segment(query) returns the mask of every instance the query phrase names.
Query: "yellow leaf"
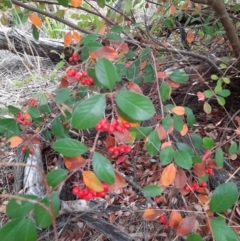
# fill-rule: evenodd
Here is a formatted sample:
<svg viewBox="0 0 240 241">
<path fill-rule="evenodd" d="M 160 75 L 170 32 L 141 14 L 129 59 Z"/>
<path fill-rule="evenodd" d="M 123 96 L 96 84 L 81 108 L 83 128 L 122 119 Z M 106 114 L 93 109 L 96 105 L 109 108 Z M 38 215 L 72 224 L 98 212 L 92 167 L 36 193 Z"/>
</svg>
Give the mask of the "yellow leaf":
<svg viewBox="0 0 240 241">
<path fill-rule="evenodd" d="M 23 141 L 23 139 L 18 136 L 14 136 L 12 137 L 9 139 L 8 139 L 7 143 L 11 142 L 10 143 L 10 148 L 14 148 L 20 145 Z"/>
<path fill-rule="evenodd" d="M 183 137 L 184 136 L 186 135 L 188 131 L 188 127 L 187 124 L 184 124 L 182 129 L 180 133 Z"/>
<path fill-rule="evenodd" d="M 33 23 L 32 24 L 36 26 L 37 27 L 41 27 L 42 25 L 42 21 L 36 14 L 32 13 L 28 15 L 29 20 Z"/>
<path fill-rule="evenodd" d="M 74 39 L 76 43 L 80 43 L 81 39 L 81 37 L 78 32 L 74 31 L 73 34 L 73 39 Z"/>
<path fill-rule="evenodd" d="M 184 115 L 185 111 L 184 107 L 180 106 L 177 106 L 173 108 L 172 111 L 173 113 L 180 116 Z"/>
<path fill-rule="evenodd" d="M 81 5 L 82 5 L 82 0 L 70 0 L 71 3 L 73 7 L 77 8 L 78 7 Z"/>
<path fill-rule="evenodd" d="M 158 184 L 161 186 L 163 185 L 164 186 L 168 186 L 172 184 L 175 179 L 176 175 L 176 169 L 174 164 L 172 163 L 166 167 L 163 171 L 161 177 L 161 178 Z"/>
<path fill-rule="evenodd" d="M 90 189 L 96 192 L 102 192 L 103 190 L 103 186 L 101 182 L 97 177 L 94 172 L 90 171 L 84 171 L 82 172 L 83 178 L 83 180 L 86 186 Z"/>
<path fill-rule="evenodd" d="M 69 46 L 72 42 L 72 35 L 71 31 L 69 32 L 67 32 L 64 37 L 64 44 L 65 46 Z"/>
</svg>

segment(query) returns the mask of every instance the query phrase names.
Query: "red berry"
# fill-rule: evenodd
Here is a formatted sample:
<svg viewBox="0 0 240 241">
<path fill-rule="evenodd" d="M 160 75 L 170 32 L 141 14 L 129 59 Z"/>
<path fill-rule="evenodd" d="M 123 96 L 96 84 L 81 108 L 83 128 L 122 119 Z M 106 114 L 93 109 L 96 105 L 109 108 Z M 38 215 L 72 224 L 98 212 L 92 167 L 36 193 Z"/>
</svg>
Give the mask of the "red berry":
<svg viewBox="0 0 240 241">
<path fill-rule="evenodd" d="M 106 194 L 106 192 L 104 191 L 100 192 L 97 192 L 97 197 L 102 197 L 103 198 Z"/>
<path fill-rule="evenodd" d="M 113 153 L 115 156 L 119 155 L 119 150 L 117 149 L 115 149 Z"/>
<path fill-rule="evenodd" d="M 79 194 L 77 194 L 79 199 L 84 197 L 83 192 L 83 190 L 79 188 L 78 193 Z"/>
<path fill-rule="evenodd" d="M 82 73 L 83 77 L 87 77 L 88 75 L 86 71 L 82 71 Z"/>
<path fill-rule="evenodd" d="M 159 197 L 155 197 L 155 201 L 158 205 L 161 201 L 161 198 Z"/>
<path fill-rule="evenodd" d="M 202 182 L 200 185 L 201 187 L 206 188 L 208 186 L 207 182 Z"/>
<path fill-rule="evenodd" d="M 20 112 L 16 114 L 16 118 L 20 118 L 21 117 L 21 113 Z"/>
<path fill-rule="evenodd" d="M 76 71 L 74 70 L 69 70 L 67 73 L 68 76 L 70 77 L 74 77 L 76 75 Z"/>
<path fill-rule="evenodd" d="M 102 128 L 102 124 L 100 123 L 98 124 L 97 124 L 95 128 L 96 128 L 96 130 L 100 131 L 104 128 Z"/>
<path fill-rule="evenodd" d="M 77 195 L 78 195 L 80 188 L 76 186 L 72 189 L 72 194 Z"/>
<path fill-rule="evenodd" d="M 115 149 L 115 147 L 111 147 L 107 150 L 111 153 L 114 153 Z"/>
<path fill-rule="evenodd" d="M 20 120 L 23 121 L 26 119 L 24 117 L 20 117 Z"/>
<path fill-rule="evenodd" d="M 79 57 L 78 52 L 74 52 L 72 55 L 72 57 Z"/>
<path fill-rule="evenodd" d="M 166 223 L 164 226 L 165 226 L 165 229 L 169 229 L 170 228 L 169 224 Z"/>
<path fill-rule="evenodd" d="M 209 175 L 214 175 L 214 173 L 212 169 L 209 169 L 208 172 Z"/>
<path fill-rule="evenodd" d="M 131 127 L 129 123 L 126 123 L 122 125 L 127 129 L 129 129 Z"/>
<path fill-rule="evenodd" d="M 85 196 L 84 198 L 87 200 L 89 200 L 93 198 L 94 197 L 92 193 L 93 192 L 88 192 Z"/>
<path fill-rule="evenodd" d="M 103 123 L 102 125 L 102 129 L 106 131 L 108 130 L 109 126 L 109 124 L 107 123 Z"/>
<path fill-rule="evenodd" d="M 71 62 L 69 63 L 74 62 L 74 58 L 73 57 L 69 57 L 69 62 Z"/>
<path fill-rule="evenodd" d="M 111 123 L 111 125 L 115 127 L 119 125 L 119 122 L 118 121 L 114 119 Z"/>
<path fill-rule="evenodd" d="M 131 147 L 126 145 L 124 148 L 126 150 L 123 150 L 127 153 L 131 151 Z"/>
<path fill-rule="evenodd" d="M 33 154 L 34 153 L 33 149 L 30 149 L 29 153 L 30 151 L 30 154 Z"/>
<path fill-rule="evenodd" d="M 190 191 L 191 189 L 188 185 L 184 185 L 186 186 L 184 187 L 185 191 Z"/>
<path fill-rule="evenodd" d="M 107 118 L 102 118 L 101 121 L 103 124 L 109 123 L 108 122 Z"/>
<path fill-rule="evenodd" d="M 94 83 L 94 79 L 91 77 L 88 78 L 88 79 L 91 85 L 92 84 Z"/>
<path fill-rule="evenodd" d="M 107 183 L 103 183 L 102 185 L 103 185 L 104 192 L 108 192 L 109 187 Z"/>
<path fill-rule="evenodd" d="M 125 148 L 122 144 L 121 146 L 118 146 L 119 153 L 120 152 L 122 153 L 125 152 Z"/>
<path fill-rule="evenodd" d="M 77 73 L 75 76 L 76 79 L 80 81 L 82 77 L 81 73 Z"/>
<path fill-rule="evenodd" d="M 25 146 L 22 147 L 22 152 L 26 152 L 27 151 L 27 147 Z"/>
<path fill-rule="evenodd" d="M 111 134 L 112 133 L 116 130 L 115 129 L 112 125 L 110 125 L 107 130 L 107 132 Z"/>
</svg>

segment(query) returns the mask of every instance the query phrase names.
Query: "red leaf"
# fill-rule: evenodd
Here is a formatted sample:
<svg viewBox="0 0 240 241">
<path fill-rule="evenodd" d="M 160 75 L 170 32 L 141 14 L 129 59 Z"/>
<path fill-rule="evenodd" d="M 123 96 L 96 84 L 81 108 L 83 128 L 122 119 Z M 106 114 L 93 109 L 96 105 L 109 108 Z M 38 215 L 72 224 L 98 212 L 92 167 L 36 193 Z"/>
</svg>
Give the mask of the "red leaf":
<svg viewBox="0 0 240 241">
<path fill-rule="evenodd" d="M 183 169 L 179 169 L 176 175 L 176 177 L 174 181 L 176 188 L 180 189 L 184 187 L 187 181 L 187 177 L 185 171 Z"/>
<path fill-rule="evenodd" d="M 94 52 L 94 56 L 95 54 L 96 58 L 100 58 L 104 57 L 110 60 L 110 61 L 114 61 L 117 57 L 118 56 L 117 51 L 113 48 L 108 46 L 104 46 L 106 47 L 103 47 L 95 51 Z"/>
<path fill-rule="evenodd" d="M 110 191 L 115 191 L 122 188 L 126 186 L 126 183 L 123 177 L 116 171 L 115 172 L 115 179 L 114 184 L 110 185 L 108 185 Z"/>
<path fill-rule="evenodd" d="M 204 94 L 201 92 L 197 92 L 198 99 L 199 101 L 203 101 L 205 98 Z"/>
<path fill-rule="evenodd" d="M 142 91 L 140 87 L 138 87 L 140 86 L 132 82 L 129 82 L 128 87 L 128 88 L 130 91 L 142 94 Z"/>
<path fill-rule="evenodd" d="M 123 53 L 124 53 L 124 54 L 129 52 L 129 48 L 127 44 L 128 43 L 126 43 L 122 41 L 114 41 L 110 43 L 112 44 L 112 45 L 118 52 Z"/>
<path fill-rule="evenodd" d="M 205 162 L 211 154 L 211 150 L 207 150 L 203 156 L 202 157 L 202 162 Z"/>
<path fill-rule="evenodd" d="M 131 134 L 127 129 L 126 131 L 122 132 L 118 132 L 118 131 L 113 133 L 116 138 L 119 142 L 129 143 L 130 142 L 134 139 L 133 138 Z"/>
<path fill-rule="evenodd" d="M 193 216 L 191 217 L 185 217 L 181 222 L 178 227 L 176 231 L 176 234 L 179 236 L 185 236 L 192 232 L 193 232 L 193 231 L 195 227 L 196 219 L 197 218 Z"/>
<path fill-rule="evenodd" d="M 203 177 L 205 174 L 205 165 L 202 163 L 195 163 L 193 166 L 194 172 L 197 177 Z"/>
<path fill-rule="evenodd" d="M 67 32 L 64 37 L 64 44 L 65 46 L 69 46 L 72 42 L 72 35 L 71 31 L 69 32 Z"/>
<path fill-rule="evenodd" d="M 64 159 L 64 163 L 67 169 L 71 171 L 78 169 L 81 167 L 85 166 L 86 162 L 86 160 L 81 156 L 78 156 L 74 157 L 65 157 Z"/>
<path fill-rule="evenodd" d="M 182 220 L 182 217 L 180 213 L 174 210 L 173 210 L 170 215 L 169 224 L 172 229 L 176 232 L 177 229 Z"/>
</svg>

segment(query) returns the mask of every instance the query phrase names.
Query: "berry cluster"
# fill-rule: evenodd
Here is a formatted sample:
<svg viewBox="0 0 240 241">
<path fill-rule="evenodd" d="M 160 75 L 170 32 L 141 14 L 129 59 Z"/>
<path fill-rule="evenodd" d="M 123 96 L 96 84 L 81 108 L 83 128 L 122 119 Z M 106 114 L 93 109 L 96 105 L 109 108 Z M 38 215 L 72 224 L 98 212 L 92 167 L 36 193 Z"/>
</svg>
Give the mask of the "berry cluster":
<svg viewBox="0 0 240 241">
<path fill-rule="evenodd" d="M 101 192 L 96 192 L 88 188 L 81 189 L 80 187 L 76 186 L 72 189 L 72 193 L 78 197 L 80 199 L 90 200 L 91 199 L 97 197 L 103 198 L 106 194 L 108 191 L 108 184 L 104 183 L 103 184 L 103 191 Z"/>
<path fill-rule="evenodd" d="M 64 121 L 63 123 L 63 127 L 64 125 L 66 129 L 69 129 L 70 127 L 68 123 Z"/>
<path fill-rule="evenodd" d="M 38 104 L 36 100 L 32 98 L 29 100 L 29 105 L 32 106 L 36 107 L 37 108 L 38 108 Z"/>
<path fill-rule="evenodd" d="M 214 167 L 210 164 L 208 164 L 207 168 L 205 172 L 207 173 L 205 174 L 214 175 L 213 168 Z"/>
<path fill-rule="evenodd" d="M 28 148 L 30 147 L 24 146 L 23 146 L 21 150 L 22 150 L 23 154 L 24 153 L 30 152 L 28 153 L 32 154 L 34 153 L 33 149 Z"/>
<path fill-rule="evenodd" d="M 186 184 L 184 188 L 186 191 L 190 191 L 193 190 L 191 191 L 196 191 L 201 187 L 205 188 L 209 185 L 205 182 L 203 182 L 199 185 L 197 182 L 193 182 L 191 188 L 190 186 Z"/>
<path fill-rule="evenodd" d="M 164 214 L 161 214 L 159 218 L 159 222 L 164 225 L 167 230 L 169 227 L 169 225 L 166 218 Z"/>
<path fill-rule="evenodd" d="M 70 63 L 75 62 L 77 62 L 79 59 L 79 54 L 76 52 L 74 52 L 70 58 L 69 56 L 69 61 Z"/>
<path fill-rule="evenodd" d="M 68 71 L 67 74 L 68 77 L 72 77 L 74 78 L 81 83 L 81 84 L 90 86 L 91 85 L 94 83 L 94 79 L 91 77 L 89 77 L 87 72 L 85 71 L 80 72 L 76 72 L 76 70 L 72 69 Z"/>
<path fill-rule="evenodd" d="M 110 147 L 108 150 L 110 153 L 116 156 L 122 153 L 129 153 L 131 151 L 131 147 L 127 145 L 120 145 L 118 146 Z"/>
<path fill-rule="evenodd" d="M 24 126 L 27 126 L 31 124 L 30 121 L 27 121 L 24 116 L 23 113 L 18 112 L 15 116 L 16 123 L 21 124 Z"/>
<path fill-rule="evenodd" d="M 122 132 L 123 133 L 131 127 L 129 123 L 127 122 L 123 124 L 120 124 L 118 120 L 115 119 L 110 123 L 109 124 L 107 118 L 103 118 L 95 125 L 96 130 L 101 131 L 106 131 L 110 134 L 111 134 L 116 131 Z"/>
</svg>

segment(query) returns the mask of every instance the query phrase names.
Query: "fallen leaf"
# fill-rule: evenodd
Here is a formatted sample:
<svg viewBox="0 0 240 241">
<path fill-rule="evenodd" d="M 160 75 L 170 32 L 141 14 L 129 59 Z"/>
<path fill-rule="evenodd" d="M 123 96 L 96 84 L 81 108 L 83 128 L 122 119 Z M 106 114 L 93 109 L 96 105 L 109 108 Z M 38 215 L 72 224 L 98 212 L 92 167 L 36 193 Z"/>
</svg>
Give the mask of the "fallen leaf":
<svg viewBox="0 0 240 241">
<path fill-rule="evenodd" d="M 160 140 L 163 140 L 167 138 L 167 132 L 162 125 L 158 125 L 160 126 L 155 129 L 157 130 Z"/>
<path fill-rule="evenodd" d="M 167 74 L 164 72 L 158 72 L 157 74 L 158 78 L 163 79 L 167 78 Z"/>
<path fill-rule="evenodd" d="M 159 186 L 163 186 L 162 185 L 167 187 L 168 186 L 172 184 L 175 179 L 176 175 L 176 169 L 174 164 L 172 163 L 170 164 L 166 167 L 164 169 L 162 173 L 160 181 L 158 183 Z"/>
<path fill-rule="evenodd" d="M 180 133 L 183 137 L 184 136 L 188 133 L 188 128 L 187 124 L 184 124 L 182 129 Z"/>
<path fill-rule="evenodd" d="M 110 185 L 108 185 L 109 189 L 109 191 L 115 191 L 120 189 L 126 186 L 126 183 L 123 177 L 116 171 L 114 172 L 115 174 L 115 179 L 114 184 Z"/>
<path fill-rule="evenodd" d="M 190 43 L 191 44 L 194 40 L 194 34 L 190 29 L 187 34 L 187 37 L 186 38 L 189 44 Z"/>
<path fill-rule="evenodd" d="M 161 150 L 168 146 L 172 146 L 172 141 L 165 141 L 167 142 L 163 142 L 161 145 Z"/>
<path fill-rule="evenodd" d="M 96 192 L 102 192 L 103 190 L 103 186 L 101 182 L 95 174 L 94 172 L 90 171 L 84 171 L 82 172 L 83 180 L 84 182 L 87 187 L 92 190 Z"/>
<path fill-rule="evenodd" d="M 206 172 L 204 163 L 195 163 L 193 166 L 194 174 L 198 177 L 202 177 L 204 176 Z"/>
<path fill-rule="evenodd" d="M 182 220 L 182 216 L 181 215 L 178 211 L 174 210 L 173 210 L 170 215 L 169 221 L 169 225 L 174 232 L 176 232 L 177 229 Z"/>
<path fill-rule="evenodd" d="M 150 209 L 146 209 L 143 214 L 143 219 L 146 221 L 151 221 L 156 220 L 162 213 L 163 215 L 163 211 L 162 211 L 158 209 L 148 208 Z"/>
<path fill-rule="evenodd" d="M 180 106 L 175 106 L 177 107 L 174 107 L 171 111 L 175 114 L 180 116 L 184 115 L 185 111 L 184 107 Z"/>
<path fill-rule="evenodd" d="M 120 53 L 121 53 L 125 54 L 129 52 L 129 49 L 128 44 L 122 41 L 112 41 L 111 43 L 114 48 Z"/>
<path fill-rule="evenodd" d="M 199 194 L 198 197 L 200 201 L 204 204 L 208 203 L 209 200 L 207 195 L 205 195 Z"/>
<path fill-rule="evenodd" d="M 135 123 L 133 122 L 129 122 L 127 121 L 119 115 L 116 117 L 118 117 L 118 121 L 122 124 L 129 123 L 130 125 L 130 127 L 136 127 L 140 126 L 140 123 L 136 122 Z"/>
<path fill-rule="evenodd" d="M 79 169 L 80 167 L 84 167 L 86 163 L 86 160 L 81 156 L 78 156 L 74 157 L 65 157 L 64 159 L 64 163 L 67 169 L 71 171 Z"/>
<path fill-rule="evenodd" d="M 177 88 L 181 85 L 178 83 L 174 82 L 168 78 L 165 80 L 167 84 L 168 83 L 172 88 Z"/>
<path fill-rule="evenodd" d="M 133 138 L 131 134 L 128 130 L 127 130 L 123 132 L 119 132 L 119 131 L 113 133 L 116 139 L 120 142 L 128 143 L 132 142 Z"/>
<path fill-rule="evenodd" d="M 212 153 L 211 150 L 207 150 L 202 157 L 202 162 L 205 162 L 211 154 Z"/>
<path fill-rule="evenodd" d="M 101 35 L 104 35 L 106 28 L 105 21 L 102 21 L 101 27 L 98 33 Z"/>
<path fill-rule="evenodd" d="M 204 101 L 205 97 L 203 93 L 201 92 L 197 92 L 197 96 L 199 101 Z"/>
<path fill-rule="evenodd" d="M 185 186 L 187 181 L 187 177 L 185 171 L 183 169 L 179 169 L 176 174 L 175 181 L 174 179 L 174 183 L 176 187 L 176 188 L 180 189 L 184 187 Z"/>
<path fill-rule="evenodd" d="M 130 81 L 128 85 L 128 88 L 130 91 L 142 94 L 142 90 L 141 90 L 140 86 Z"/>
<path fill-rule="evenodd" d="M 69 85 L 69 83 L 66 76 L 63 76 L 60 82 L 59 89 L 68 87 Z"/>
<path fill-rule="evenodd" d="M 170 7 L 170 12 L 172 15 L 175 14 L 176 10 L 176 7 L 172 4 Z"/>
<path fill-rule="evenodd" d="M 111 146 L 112 147 L 116 145 L 116 140 L 113 136 L 109 135 L 108 136 L 105 142 L 106 149 L 107 148 L 108 150 Z"/>
<path fill-rule="evenodd" d="M 7 143 L 10 143 L 10 148 L 14 148 L 18 146 L 22 143 L 23 143 L 24 140 L 20 137 L 18 136 L 14 136 L 12 137 L 9 139 L 8 139 Z"/>
<path fill-rule="evenodd" d="M 193 232 L 193 231 L 195 227 L 196 217 L 192 216 L 190 217 L 185 217 L 181 222 L 177 228 L 176 231 L 176 235 L 179 236 L 185 236 L 192 232 Z"/>
</svg>

